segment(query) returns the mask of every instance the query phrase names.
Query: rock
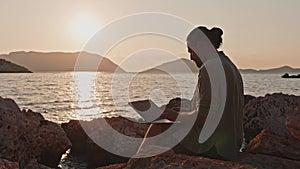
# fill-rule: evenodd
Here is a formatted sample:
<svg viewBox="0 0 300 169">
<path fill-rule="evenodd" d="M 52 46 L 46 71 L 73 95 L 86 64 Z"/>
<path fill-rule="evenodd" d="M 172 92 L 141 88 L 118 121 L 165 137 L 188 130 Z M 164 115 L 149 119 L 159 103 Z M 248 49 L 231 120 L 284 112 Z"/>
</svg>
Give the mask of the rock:
<svg viewBox="0 0 300 169">
<path fill-rule="evenodd" d="M 13 162 L 3 159 L 0 158 L 0 169 L 19 169 L 19 166 L 17 162 Z"/>
<path fill-rule="evenodd" d="M 149 125 L 140 123 L 134 122 L 122 117 L 112 117 L 114 118 L 97 119 L 90 121 L 84 121 L 72 120 L 68 123 L 63 123 L 62 126 L 66 133 L 72 143 L 71 154 L 80 156 L 84 155 L 89 167 L 101 166 L 105 166 L 111 164 L 126 162 L 128 161 L 128 158 L 119 156 L 111 153 L 104 149 L 92 140 L 89 136 L 91 136 L 96 139 L 100 137 L 105 138 L 110 138 L 112 139 L 102 139 L 107 143 L 104 143 L 121 150 L 131 152 L 129 151 L 136 152 L 137 150 L 130 149 L 130 143 L 126 142 L 119 142 L 113 139 L 110 133 L 106 131 L 106 129 L 102 128 L 103 120 L 106 120 L 109 125 L 117 131 L 123 134 L 131 137 L 142 138 L 144 135 Z M 93 128 L 92 133 L 86 134 L 85 130 L 83 130 L 82 126 L 86 126 L 83 128 Z"/>
<path fill-rule="evenodd" d="M 255 98 L 257 98 L 251 95 L 244 95 L 244 105 L 245 105 L 251 100 Z"/>
<path fill-rule="evenodd" d="M 256 154 L 248 153 L 242 152 L 244 153 L 240 153 L 239 158 L 237 162 L 256 169 L 294 169 L 299 168 L 300 164 L 300 161 L 292 160 L 284 158 L 273 156 L 261 154 Z"/>
<path fill-rule="evenodd" d="M 167 155 L 164 154 L 156 156 L 142 159 L 130 159 L 126 165 L 122 164 L 113 165 L 105 167 L 99 168 L 97 169 L 119 169 L 123 168 L 130 169 L 143 169 L 141 168 L 148 169 L 157 169 L 164 168 L 177 169 L 182 168 L 182 169 L 186 168 L 191 169 L 211 168 L 226 169 L 231 169 L 235 168 L 237 169 L 241 169 L 246 168 L 241 165 L 237 163 L 231 162 L 227 162 L 219 160 L 211 159 L 202 157 L 190 156 L 178 154 L 169 154 Z"/>
<path fill-rule="evenodd" d="M 299 106 L 294 109 L 288 112 L 287 115 L 286 122 L 286 126 L 292 135 L 299 140 L 300 140 L 300 106 Z"/>
<path fill-rule="evenodd" d="M 246 153 L 240 153 L 239 160 L 235 162 L 212 159 L 202 157 L 198 156 L 190 156 L 178 154 L 164 154 L 146 159 L 130 159 L 128 163 L 115 164 L 113 165 L 102 167 L 96 169 L 136 169 L 134 168 L 140 169 L 144 168 L 151 169 L 156 169 L 160 168 L 169 169 L 183 169 L 187 168 L 192 169 L 205 169 L 209 168 L 228 169 L 276 169 L 299 168 L 300 162 L 298 161 L 280 158 L 266 155 Z"/>
<path fill-rule="evenodd" d="M 24 67 L 13 63 L 5 60 L 4 59 L 0 59 L 0 73 L 32 73 L 32 72 L 28 70 L 28 69 Z"/>
<path fill-rule="evenodd" d="M 40 142 L 39 143 L 41 149 L 40 160 L 41 163 L 51 167 L 55 167 L 59 164 L 62 154 L 64 154 L 71 146 L 71 144 L 66 134 L 62 128 L 58 125 L 52 122 L 44 120 L 43 122 L 42 120 L 40 126 L 39 131 L 39 135 L 38 137 Z"/>
<path fill-rule="evenodd" d="M 37 160 L 33 159 L 35 160 L 30 160 L 24 168 L 25 169 L 54 169 L 49 167 L 48 167 L 37 162 Z"/>
<path fill-rule="evenodd" d="M 60 161 L 61 155 L 65 153 L 67 149 L 71 148 L 71 144 L 64 131 L 59 125 L 49 121 L 45 120 L 41 114 L 34 112 L 30 110 L 24 111 L 26 110 L 21 111 L 17 105 L 13 100 L 9 99 L 4 99 L 0 98 L 0 121 L 1 125 L 0 130 L 0 158 L 4 158 L 13 161 L 19 162 L 21 168 L 24 168 L 30 161 L 35 160 L 39 163 L 52 167 L 57 167 Z"/>
<path fill-rule="evenodd" d="M 72 153 L 77 154 L 85 154 L 86 158 L 95 166 L 100 166 L 111 165 L 101 168 L 134 168 L 134 166 L 139 166 L 145 168 L 234 168 L 299 168 L 300 163 L 298 157 L 300 157 L 299 144 L 298 140 L 292 137 L 288 130 L 285 126 L 286 112 L 292 109 L 300 103 L 300 97 L 278 93 L 257 98 L 250 96 L 245 96 L 248 101 L 245 106 L 245 120 L 244 125 L 246 133 L 246 137 L 250 140 L 258 134 L 257 138 L 253 139 L 246 149 L 249 153 L 242 152 L 237 162 L 226 161 L 211 159 L 200 157 L 195 157 L 178 154 L 166 154 L 147 158 L 151 161 L 144 164 L 144 160 L 123 158 L 119 156 L 110 153 L 100 147 L 90 139 L 82 128 L 82 124 L 93 131 L 92 136 L 107 138 L 112 134 L 107 132 L 96 125 L 103 122 L 103 119 L 97 119 L 90 121 L 79 121 L 73 120 L 68 123 L 62 124 L 62 128 L 65 130 L 73 145 L 72 149 Z M 114 129 L 121 133 L 131 137 L 143 137 L 149 125 L 134 122 L 121 117 L 105 119 Z M 181 104 L 184 110 L 189 111 L 191 108 L 191 102 L 187 100 L 177 98 L 170 101 L 166 108 L 178 111 Z M 127 149 L 130 143 L 126 142 L 120 144 L 108 139 L 106 140 L 111 141 L 111 146 L 115 146 L 119 149 L 125 151 L 132 151 Z M 253 136 L 248 136 L 251 131 L 254 131 Z"/>
<path fill-rule="evenodd" d="M 253 153 L 265 154 L 285 158 L 296 160 L 300 160 L 300 141 L 291 136 L 286 137 L 277 135 L 276 134 L 272 132 L 267 130 L 264 130 L 253 139 L 250 142 L 247 146 L 245 150 L 245 151 Z"/>
<path fill-rule="evenodd" d="M 187 111 L 187 112 L 192 110 L 192 105 L 191 101 L 187 99 L 175 98 L 173 100 L 172 98 L 166 106 L 164 106 L 168 109 L 171 109 L 179 112 L 180 111 Z"/>
<path fill-rule="evenodd" d="M 113 164 L 106 166 L 95 168 L 98 169 L 127 169 L 128 168 L 129 169 L 129 167 L 127 167 L 127 163 L 120 163 L 118 164 Z"/>
<path fill-rule="evenodd" d="M 5 158 L 11 161 L 18 161 L 18 155 L 17 151 L 16 146 L 18 142 L 18 128 L 17 123 L 18 125 L 17 117 L 17 113 L 14 112 L 20 112 L 20 111 L 18 107 L 13 100 L 8 99 L 4 99 L 0 97 L 0 119 L 1 123 L 0 132 L 0 158 Z"/>
<path fill-rule="evenodd" d="M 132 137 L 139 138 L 143 138 L 149 126 L 149 124 L 135 122 L 122 117 L 114 117 L 112 118 L 105 118 L 95 119 L 91 121 L 84 121 L 72 120 L 67 123 L 63 123 L 61 126 L 65 131 L 72 144 L 71 153 L 73 155 L 81 156 L 84 155 L 90 167 L 99 166 L 105 166 L 110 164 L 126 162 L 128 161 L 128 158 L 123 157 L 113 154 L 102 148 L 94 142 L 95 139 L 101 137 L 107 138 L 111 138 L 111 134 L 99 124 L 102 124 L 104 120 L 114 129 L 120 133 Z M 111 139 L 101 140 L 112 146 L 127 153 L 135 154 L 137 150 L 130 148 L 135 147 L 137 143 L 122 141 L 122 143 L 118 142 L 112 138 Z M 174 98 L 164 107 L 178 111 L 180 110 L 180 105 L 182 105 L 181 110 L 187 111 L 191 111 L 191 102 L 186 99 Z M 83 130 L 82 126 L 86 126 L 83 128 L 91 128 L 92 133 L 86 134 L 85 130 Z M 94 138 L 94 140 L 90 139 L 90 136 Z M 134 146 L 130 146 L 131 143 Z"/>
<path fill-rule="evenodd" d="M 258 134 L 259 134 L 261 130 L 266 129 L 275 132 L 279 135 L 285 136 L 289 136 L 290 134 L 285 125 L 286 113 L 291 110 L 295 107 L 300 105 L 300 96 L 288 95 L 280 93 L 275 93 L 273 94 L 268 94 L 264 97 L 259 97 L 252 99 L 245 105 L 244 114 L 244 130 L 246 142 L 248 142 Z"/>
</svg>

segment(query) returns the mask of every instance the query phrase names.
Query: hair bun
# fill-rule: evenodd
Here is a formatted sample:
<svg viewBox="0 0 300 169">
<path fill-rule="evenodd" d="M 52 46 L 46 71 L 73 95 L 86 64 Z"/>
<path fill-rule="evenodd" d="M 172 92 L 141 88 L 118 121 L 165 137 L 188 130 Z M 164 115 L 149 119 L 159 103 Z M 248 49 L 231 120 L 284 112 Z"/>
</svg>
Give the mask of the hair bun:
<svg viewBox="0 0 300 169">
<path fill-rule="evenodd" d="M 216 36 L 220 37 L 224 34 L 223 33 L 222 29 L 215 27 L 210 30 L 213 35 Z"/>
<path fill-rule="evenodd" d="M 188 36 L 187 39 L 190 43 L 195 43 L 199 41 L 207 40 L 205 37 L 203 40 L 203 37 L 199 36 L 199 30 L 208 38 L 213 46 L 217 49 L 219 48 L 222 43 L 223 40 L 222 39 L 223 32 L 222 29 L 215 27 L 211 29 L 209 29 L 206 27 L 202 26 L 198 26 L 198 27 L 192 30 Z"/>
</svg>

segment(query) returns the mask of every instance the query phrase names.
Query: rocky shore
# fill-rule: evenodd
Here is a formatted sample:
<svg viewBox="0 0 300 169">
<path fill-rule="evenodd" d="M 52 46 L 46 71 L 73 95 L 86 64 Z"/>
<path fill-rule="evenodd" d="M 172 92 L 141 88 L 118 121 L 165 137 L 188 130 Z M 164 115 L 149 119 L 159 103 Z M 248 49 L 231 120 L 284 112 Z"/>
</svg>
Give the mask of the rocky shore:
<svg viewBox="0 0 300 169">
<path fill-rule="evenodd" d="M 63 154 L 71 147 L 71 143 L 63 129 L 58 124 L 45 120 L 41 114 L 34 112 L 30 110 L 26 111 L 25 110 L 21 111 L 15 102 L 10 99 L 4 99 L 0 97 L 0 164 L 0 168 L 9 169 L 22 168 L 26 169 L 41 168 L 56 168 L 60 161 L 62 153 Z"/>
<path fill-rule="evenodd" d="M 73 120 L 60 126 L 44 119 L 41 115 L 30 110 L 26 111 L 21 111 L 14 101 L 9 99 L 0 98 L 0 168 L 56 168 L 62 155 L 70 148 L 72 156 L 81 156 L 86 160 L 90 168 L 107 169 L 146 168 L 154 169 L 163 168 L 218 168 L 222 169 L 263 168 L 271 169 L 300 168 L 300 96 L 296 96 L 279 93 L 274 93 L 261 97 L 245 96 L 244 122 L 244 128 L 246 143 L 244 150 L 239 155 L 238 161 L 228 161 L 212 159 L 198 156 L 189 156 L 181 154 L 175 154 L 172 150 L 160 155 L 148 158 L 145 164 L 145 159 L 127 158 L 115 155 L 105 150 L 92 141 L 85 132 L 81 125 L 88 126 L 95 131 L 92 135 L 104 138 L 108 138 L 111 134 L 99 128 L 92 128 L 105 120 L 113 128 L 119 132 L 128 136 L 142 138 L 148 127 L 149 124 L 137 123 L 122 117 L 118 117 L 102 119 L 97 119 L 90 121 L 83 121 Z M 176 110 L 183 104 L 186 109 L 189 109 L 187 101 L 179 99 L 173 99 L 166 107 Z M 137 151 L 126 149 L 130 143 L 126 142 L 117 144 L 109 138 L 107 144 L 124 151 Z"/>
</svg>

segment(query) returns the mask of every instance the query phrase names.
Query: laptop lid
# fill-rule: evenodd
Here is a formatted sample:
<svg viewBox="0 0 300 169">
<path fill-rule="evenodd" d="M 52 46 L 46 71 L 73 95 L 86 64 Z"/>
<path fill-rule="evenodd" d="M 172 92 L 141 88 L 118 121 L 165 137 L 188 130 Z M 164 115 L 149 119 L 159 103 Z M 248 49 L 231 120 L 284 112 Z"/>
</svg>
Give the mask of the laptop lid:
<svg viewBox="0 0 300 169">
<path fill-rule="evenodd" d="M 143 100 L 139 101 L 136 101 L 127 103 L 144 119 L 145 122 L 152 122 L 160 117 L 160 116 L 163 112 L 165 110 L 161 108 L 156 105 L 153 101 L 149 100 Z"/>
</svg>

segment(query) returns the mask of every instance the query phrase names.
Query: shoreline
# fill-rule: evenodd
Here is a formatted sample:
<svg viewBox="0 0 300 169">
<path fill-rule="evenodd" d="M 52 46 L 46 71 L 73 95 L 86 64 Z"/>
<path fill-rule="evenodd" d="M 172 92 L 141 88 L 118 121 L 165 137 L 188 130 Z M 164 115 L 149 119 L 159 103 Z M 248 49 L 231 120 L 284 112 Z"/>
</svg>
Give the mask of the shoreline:
<svg viewBox="0 0 300 169">
<path fill-rule="evenodd" d="M 10 166 L 7 164 L 20 168 L 27 168 L 41 166 L 54 168 L 58 166 L 61 157 L 69 148 L 72 156 L 82 155 L 87 161 L 88 166 L 94 168 L 99 167 L 104 169 L 115 168 L 132 167 L 143 163 L 141 159 L 132 159 L 120 157 L 110 153 L 100 147 L 90 140 L 82 129 L 81 122 L 86 123 L 91 126 L 97 126 L 99 119 L 88 121 L 71 120 L 67 123 L 57 124 L 44 119 L 40 113 L 36 113 L 30 110 L 21 110 L 13 100 L 0 98 L 0 130 L 6 137 L 0 136 L 1 141 L 0 145 L 5 148 L 0 150 L 0 165 Z M 157 165 L 190 168 L 195 168 L 204 167 L 210 165 L 220 168 L 246 168 L 249 166 L 260 168 L 292 168 L 300 166 L 300 134 L 298 129 L 300 122 L 300 96 L 290 95 L 279 93 L 275 93 L 257 97 L 245 95 L 244 127 L 245 137 L 247 144 L 238 161 L 232 162 L 206 158 L 198 156 L 189 156 L 170 152 L 152 157 L 150 159 L 150 163 L 147 168 L 161 168 Z M 113 128 L 122 133 L 131 137 L 142 137 L 148 127 L 147 124 L 135 123 L 122 117 L 106 118 L 106 120 Z M 176 109 L 181 104 L 181 100 L 173 99 L 167 106 Z M 127 151 L 125 145 L 118 145 L 113 141 L 109 140 L 111 144 Z M 110 135 L 104 131 L 100 131 L 102 137 Z M 27 147 L 35 147 L 34 149 L 22 148 L 21 144 Z M 18 155 L 13 155 L 15 151 Z M 279 161 L 280 165 L 276 165 Z"/>
</svg>

